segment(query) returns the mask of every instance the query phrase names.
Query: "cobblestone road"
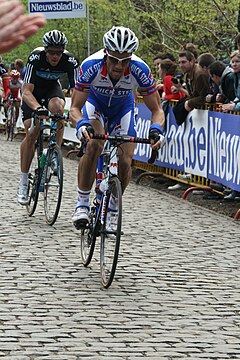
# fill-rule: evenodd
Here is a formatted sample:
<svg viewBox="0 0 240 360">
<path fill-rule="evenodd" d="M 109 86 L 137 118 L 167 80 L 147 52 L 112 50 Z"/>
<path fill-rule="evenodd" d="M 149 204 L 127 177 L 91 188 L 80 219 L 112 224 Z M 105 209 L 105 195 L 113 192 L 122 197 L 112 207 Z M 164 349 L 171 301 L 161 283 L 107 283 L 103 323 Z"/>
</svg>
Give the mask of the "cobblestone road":
<svg viewBox="0 0 240 360">
<path fill-rule="evenodd" d="M 153 189 L 131 184 L 124 197 L 124 234 L 121 245 L 121 252 L 115 280 L 108 290 L 102 289 L 99 278 L 98 250 L 90 268 L 85 269 L 80 262 L 78 233 L 71 224 L 71 215 L 76 199 L 76 179 L 77 161 L 64 159 L 65 176 L 63 200 L 59 218 L 53 227 L 46 225 L 40 201 L 34 217 L 29 218 L 24 207 L 17 204 L 16 195 L 19 173 L 19 163 L 18 159 L 20 139 L 7 143 L 1 133 L 0 138 L 1 203 L 0 254 L 1 258 L 0 275 L 0 358 L 7 360 L 23 360 L 36 359 L 65 360 L 88 359 L 94 360 L 187 359 L 240 359 L 240 223 L 204 210 Z"/>
</svg>

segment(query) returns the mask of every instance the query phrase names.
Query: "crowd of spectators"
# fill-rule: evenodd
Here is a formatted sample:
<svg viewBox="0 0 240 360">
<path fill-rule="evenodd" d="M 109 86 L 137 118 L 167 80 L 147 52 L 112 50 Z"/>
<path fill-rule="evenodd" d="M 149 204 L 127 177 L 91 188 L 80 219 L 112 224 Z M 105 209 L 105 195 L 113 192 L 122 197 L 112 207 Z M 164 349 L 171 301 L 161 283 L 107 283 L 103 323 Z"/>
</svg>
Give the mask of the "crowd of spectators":
<svg viewBox="0 0 240 360">
<path fill-rule="evenodd" d="M 173 112 L 175 116 L 176 122 L 179 126 L 184 123 L 188 115 L 194 108 L 198 108 L 206 104 L 210 104 L 214 105 L 217 111 L 228 112 L 240 112 L 240 33 L 235 40 L 237 50 L 234 50 L 229 59 L 229 63 L 215 58 L 214 55 L 208 52 L 203 53 L 199 53 L 196 47 L 193 43 L 187 43 L 179 49 L 178 57 L 176 60 L 173 54 L 169 53 L 165 53 L 156 55 L 153 60 L 155 68 L 158 74 L 159 78 L 156 82 L 161 98 L 163 108 L 166 113 L 170 100 L 177 101 L 173 106 Z M 218 184 L 214 183 L 209 185 L 215 190 L 223 192 L 225 201 L 232 201 L 240 198 L 240 193 L 224 187 L 222 184 Z M 186 180 L 191 180 L 191 174 L 179 174 L 179 178 Z M 178 183 L 168 188 L 172 190 L 180 189 L 182 185 Z"/>
</svg>

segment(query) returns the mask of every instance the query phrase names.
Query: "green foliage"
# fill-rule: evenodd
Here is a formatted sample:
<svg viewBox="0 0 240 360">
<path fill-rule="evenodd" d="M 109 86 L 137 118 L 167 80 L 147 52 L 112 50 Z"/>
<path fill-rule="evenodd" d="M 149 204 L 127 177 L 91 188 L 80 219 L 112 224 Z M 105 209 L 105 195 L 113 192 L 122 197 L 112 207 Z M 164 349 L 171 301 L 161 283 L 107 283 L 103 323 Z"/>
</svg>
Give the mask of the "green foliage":
<svg viewBox="0 0 240 360">
<path fill-rule="evenodd" d="M 89 7 L 89 23 L 90 33 L 88 34 L 88 24 L 87 19 L 65 19 L 49 20 L 46 26 L 26 42 L 10 53 L 4 55 L 4 60 L 9 63 L 19 57 L 26 61 L 30 52 L 36 47 L 42 46 L 42 37 L 45 32 L 55 28 L 65 32 L 69 42 L 67 49 L 82 61 L 85 57 L 101 48 L 103 34 L 114 25 L 123 25 L 131 28 L 139 38 L 140 44 L 137 54 L 151 65 L 153 57 L 160 52 L 171 52 L 177 56 L 180 47 L 187 42 L 192 42 L 197 46 L 199 53 L 208 51 L 219 58 L 227 58 L 234 47 L 234 38 L 238 32 L 238 16 L 239 2 L 235 0 L 220 0 L 196 1 L 188 0 L 183 1 L 175 0 L 108 0 L 86 0 Z M 27 0 L 23 0 L 23 4 L 27 7 Z M 88 43 L 88 35 L 91 39 Z"/>
</svg>

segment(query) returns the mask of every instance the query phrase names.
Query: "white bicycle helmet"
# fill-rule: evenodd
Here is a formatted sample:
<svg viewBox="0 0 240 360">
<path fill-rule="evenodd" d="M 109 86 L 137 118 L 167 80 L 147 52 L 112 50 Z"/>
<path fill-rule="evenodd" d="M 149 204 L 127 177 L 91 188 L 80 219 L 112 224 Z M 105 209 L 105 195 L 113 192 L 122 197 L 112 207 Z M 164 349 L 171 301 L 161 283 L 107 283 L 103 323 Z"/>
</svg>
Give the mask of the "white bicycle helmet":
<svg viewBox="0 0 240 360">
<path fill-rule="evenodd" d="M 134 32 L 127 28 L 121 26 L 117 27 L 113 26 L 108 32 L 104 34 L 103 41 L 104 47 L 109 50 L 114 51 L 121 53 L 125 52 L 132 53 L 137 50 L 139 43 L 138 39 L 134 33 Z"/>
<path fill-rule="evenodd" d="M 44 35 L 42 40 L 45 47 L 51 46 L 56 47 L 64 47 L 66 46 L 68 42 L 66 36 L 61 31 L 55 30 L 53 30 L 48 32 Z"/>
</svg>

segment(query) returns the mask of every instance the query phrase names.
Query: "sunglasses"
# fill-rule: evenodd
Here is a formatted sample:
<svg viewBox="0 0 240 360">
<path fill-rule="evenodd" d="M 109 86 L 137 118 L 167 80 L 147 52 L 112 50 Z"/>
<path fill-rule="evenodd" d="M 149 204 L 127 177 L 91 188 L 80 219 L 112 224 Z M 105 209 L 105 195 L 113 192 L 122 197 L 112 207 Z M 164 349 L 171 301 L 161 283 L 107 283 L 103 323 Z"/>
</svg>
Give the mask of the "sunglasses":
<svg viewBox="0 0 240 360">
<path fill-rule="evenodd" d="M 113 64 L 116 64 L 120 62 L 124 65 L 130 64 L 129 63 L 130 61 L 132 56 L 127 57 L 123 58 L 119 58 L 112 55 L 108 53 L 107 49 L 106 52 L 106 53 L 110 60 Z"/>
<path fill-rule="evenodd" d="M 62 55 L 64 51 L 49 50 L 45 51 L 50 55 L 54 55 L 61 56 Z"/>
</svg>

